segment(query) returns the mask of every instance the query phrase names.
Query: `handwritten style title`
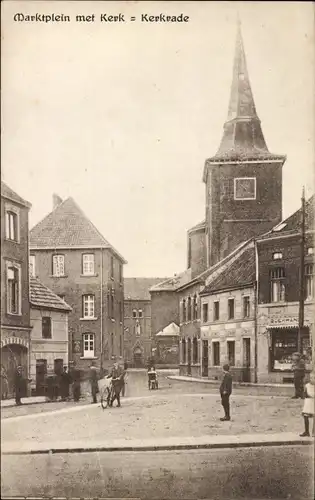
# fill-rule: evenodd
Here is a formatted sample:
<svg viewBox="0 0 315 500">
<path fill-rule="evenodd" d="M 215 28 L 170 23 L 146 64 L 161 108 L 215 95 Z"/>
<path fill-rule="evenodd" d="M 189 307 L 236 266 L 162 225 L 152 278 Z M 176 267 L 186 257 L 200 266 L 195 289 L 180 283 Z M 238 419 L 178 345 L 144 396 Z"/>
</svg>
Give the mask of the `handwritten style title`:
<svg viewBox="0 0 315 500">
<path fill-rule="evenodd" d="M 33 15 L 17 13 L 13 16 L 14 22 L 49 23 L 60 23 L 73 21 L 80 23 L 92 23 L 98 20 L 101 22 L 110 23 L 119 23 L 134 22 L 138 20 L 145 23 L 185 23 L 189 22 L 189 16 L 185 15 L 182 13 L 178 15 L 168 15 L 161 13 L 157 15 L 142 14 L 138 19 L 134 16 L 127 18 L 126 14 L 119 13 L 114 15 L 105 13 L 100 15 L 98 19 L 95 14 L 87 15 L 76 15 L 73 19 L 70 15 L 58 14 L 53 13 L 48 15 L 37 13 Z"/>
</svg>

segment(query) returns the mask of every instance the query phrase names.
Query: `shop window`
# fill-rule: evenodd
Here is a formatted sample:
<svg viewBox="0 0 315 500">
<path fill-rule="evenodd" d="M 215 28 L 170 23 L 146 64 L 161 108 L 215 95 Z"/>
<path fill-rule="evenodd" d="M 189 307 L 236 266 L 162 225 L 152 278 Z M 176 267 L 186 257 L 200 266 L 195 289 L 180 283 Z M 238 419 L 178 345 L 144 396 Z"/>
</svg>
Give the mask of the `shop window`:
<svg viewBox="0 0 315 500">
<path fill-rule="evenodd" d="M 292 360 L 292 354 L 297 351 L 298 347 L 297 342 L 298 338 L 297 334 L 297 330 L 293 331 L 285 330 L 283 331 L 278 331 L 272 332 L 272 369 L 279 370 L 291 370 Z"/>
<path fill-rule="evenodd" d="M 52 337 L 52 326 L 51 317 L 42 317 L 42 338 L 47 339 L 51 339 Z"/>
<path fill-rule="evenodd" d="M 285 299 L 285 286 L 284 281 L 285 275 L 284 268 L 280 267 L 273 269 L 270 272 L 271 297 L 271 302 L 277 302 L 284 301 Z"/>
<path fill-rule="evenodd" d="M 220 316 L 220 314 L 219 301 L 214 301 L 214 321 L 218 321 Z"/>
<path fill-rule="evenodd" d="M 245 318 L 249 318 L 250 316 L 250 297 L 248 296 L 244 296 L 243 299 L 243 317 Z"/>
<path fill-rule="evenodd" d="M 314 290 L 313 275 L 314 271 L 313 268 L 313 264 L 309 264 L 305 266 L 305 295 L 306 299 L 312 299 L 314 296 Z"/>
<path fill-rule="evenodd" d="M 227 346 L 229 365 L 231 366 L 235 366 L 235 341 L 227 341 Z"/>
<path fill-rule="evenodd" d="M 229 320 L 234 319 L 235 311 L 235 303 L 234 298 L 229 298 L 228 301 L 228 318 Z"/>
<path fill-rule="evenodd" d="M 203 311 L 203 322 L 206 323 L 208 322 L 208 303 L 204 303 L 202 307 Z"/>
<path fill-rule="evenodd" d="M 95 357 L 95 339 L 94 334 L 89 334 L 91 333 L 87 334 L 83 334 L 83 357 L 87 358 L 91 358 Z"/>
<path fill-rule="evenodd" d="M 212 342 L 213 362 L 213 366 L 219 366 L 220 364 L 220 343 L 217 341 L 213 341 L 215 342 Z"/>
</svg>

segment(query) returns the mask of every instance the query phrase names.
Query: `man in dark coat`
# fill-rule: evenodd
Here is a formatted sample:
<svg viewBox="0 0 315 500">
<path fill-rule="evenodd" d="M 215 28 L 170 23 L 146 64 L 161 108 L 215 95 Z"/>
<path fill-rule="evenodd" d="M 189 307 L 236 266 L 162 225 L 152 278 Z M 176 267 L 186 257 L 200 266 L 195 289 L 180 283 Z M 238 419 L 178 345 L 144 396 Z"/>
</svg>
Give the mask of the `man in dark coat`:
<svg viewBox="0 0 315 500">
<path fill-rule="evenodd" d="M 305 362 L 301 354 L 297 352 L 292 355 L 292 370 L 294 374 L 294 380 L 295 394 L 292 398 L 294 399 L 299 398 L 304 398 L 304 389 L 305 367 Z"/>
<path fill-rule="evenodd" d="M 97 369 L 95 365 L 95 362 L 92 362 L 90 369 L 90 373 L 89 375 L 91 387 L 92 401 L 93 404 L 97 403 L 98 383 L 98 376 Z"/>
<path fill-rule="evenodd" d="M 115 362 L 112 370 L 111 373 L 113 389 L 113 395 L 110 402 L 110 406 L 113 406 L 113 402 L 117 399 L 117 406 L 119 407 L 121 406 L 120 401 L 120 393 L 122 388 L 123 382 L 124 373 L 122 369 L 118 364 L 119 363 Z"/>
<path fill-rule="evenodd" d="M 69 399 L 69 391 L 71 380 L 70 374 L 68 372 L 68 367 L 66 366 L 64 366 L 63 371 L 61 375 L 60 386 L 61 397 L 62 401 Z"/>
<path fill-rule="evenodd" d="M 229 371 L 230 368 L 228 364 L 224 364 L 223 369 L 224 374 L 220 387 L 221 403 L 224 409 L 225 415 L 225 416 L 219 419 L 222 421 L 230 421 L 230 404 L 229 399 L 232 392 L 232 377 Z"/>
<path fill-rule="evenodd" d="M 80 398 L 81 394 L 81 375 L 80 370 L 76 367 L 75 363 L 73 363 L 73 367 L 71 375 L 72 384 L 73 396 L 74 401 L 78 402 Z"/>
<path fill-rule="evenodd" d="M 22 372 L 22 367 L 18 366 L 16 370 L 14 382 L 15 390 L 15 399 L 16 405 L 21 405 L 21 398 L 25 396 L 25 381 Z"/>
</svg>

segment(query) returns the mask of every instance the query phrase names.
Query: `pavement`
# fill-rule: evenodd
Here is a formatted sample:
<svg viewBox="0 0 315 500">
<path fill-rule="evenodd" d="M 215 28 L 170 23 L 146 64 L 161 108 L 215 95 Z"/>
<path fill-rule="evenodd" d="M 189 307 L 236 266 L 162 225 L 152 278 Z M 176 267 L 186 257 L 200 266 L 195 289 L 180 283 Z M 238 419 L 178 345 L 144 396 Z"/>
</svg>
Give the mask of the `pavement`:
<svg viewBox="0 0 315 500">
<path fill-rule="evenodd" d="M 31 397 L 21 398 L 21 402 L 23 405 L 27 405 L 44 403 L 49 402 L 49 399 L 44 396 L 34 396 L 36 397 Z M 15 407 L 16 405 L 15 399 L 7 399 L 5 400 L 1 400 L 1 409 L 6 408 Z"/>
<path fill-rule="evenodd" d="M 185 382 L 203 383 L 208 384 L 212 384 L 219 385 L 220 381 L 212 379 L 206 378 L 199 378 L 190 376 L 170 375 L 167 377 L 171 380 L 175 380 Z M 262 384 L 260 383 L 240 382 L 234 382 L 234 385 L 246 387 L 259 387 L 290 388 L 294 388 L 293 384 L 270 384 L 266 383 Z"/>
</svg>

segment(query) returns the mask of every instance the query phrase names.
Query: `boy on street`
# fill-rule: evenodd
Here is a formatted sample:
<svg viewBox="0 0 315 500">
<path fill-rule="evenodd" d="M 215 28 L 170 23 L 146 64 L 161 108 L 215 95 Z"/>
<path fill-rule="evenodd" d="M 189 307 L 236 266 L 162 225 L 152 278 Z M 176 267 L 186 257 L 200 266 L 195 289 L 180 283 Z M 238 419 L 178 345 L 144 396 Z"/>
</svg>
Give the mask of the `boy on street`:
<svg viewBox="0 0 315 500">
<path fill-rule="evenodd" d="M 225 415 L 225 416 L 219 419 L 222 421 L 230 421 L 230 404 L 229 399 L 232 392 L 232 377 L 229 371 L 230 368 L 228 364 L 224 364 L 223 369 L 224 375 L 220 387 L 221 403 L 224 409 Z"/>
</svg>

